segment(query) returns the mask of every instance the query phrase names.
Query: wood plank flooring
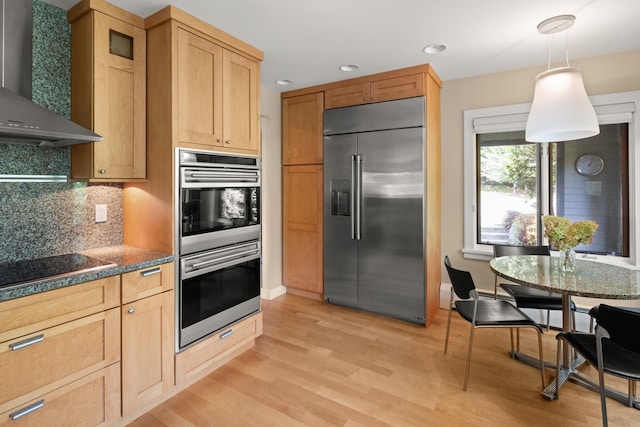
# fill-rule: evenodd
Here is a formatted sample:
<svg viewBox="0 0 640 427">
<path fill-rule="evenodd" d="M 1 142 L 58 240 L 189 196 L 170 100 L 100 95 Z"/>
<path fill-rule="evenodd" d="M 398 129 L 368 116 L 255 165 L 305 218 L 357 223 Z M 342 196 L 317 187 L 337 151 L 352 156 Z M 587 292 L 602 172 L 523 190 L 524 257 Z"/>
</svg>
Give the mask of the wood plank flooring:
<svg viewBox="0 0 640 427">
<path fill-rule="evenodd" d="M 432 325 L 427 328 L 372 314 L 287 294 L 272 301 L 263 301 L 264 335 L 257 339 L 255 347 L 131 423 L 130 427 L 165 426 L 503 426 L 601 426 L 599 395 L 569 382 L 561 388 L 559 401 L 548 401 L 540 395 L 539 373 L 534 369 L 509 358 L 509 330 L 478 330 L 474 347 L 468 391 L 462 389 L 469 325 L 454 312 L 448 355 L 443 354 L 447 312 L 441 309 Z M 609 426 L 640 427 L 640 412 L 608 400 Z M 533 355 L 537 354 L 537 341 L 533 331 L 522 331 L 522 350 Z M 555 360 L 555 332 L 551 331 L 544 336 L 545 360 Z M 626 382 L 607 376 L 607 384 L 626 392 Z M 596 379 L 596 371 L 588 366 L 582 369 Z M 549 370 L 546 377 L 551 380 L 554 371 Z"/>
</svg>

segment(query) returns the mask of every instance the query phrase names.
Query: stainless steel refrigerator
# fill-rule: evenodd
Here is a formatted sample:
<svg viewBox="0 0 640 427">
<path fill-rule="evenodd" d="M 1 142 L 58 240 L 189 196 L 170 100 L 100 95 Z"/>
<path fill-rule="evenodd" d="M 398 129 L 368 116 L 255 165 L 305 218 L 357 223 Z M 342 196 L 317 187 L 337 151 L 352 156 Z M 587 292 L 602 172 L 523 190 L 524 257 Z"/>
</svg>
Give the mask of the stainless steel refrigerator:
<svg viewBox="0 0 640 427">
<path fill-rule="evenodd" d="M 425 98 L 415 98 L 327 110 L 324 114 L 324 291 L 327 302 L 354 307 L 420 324 L 425 323 L 425 207 L 424 188 Z"/>
</svg>

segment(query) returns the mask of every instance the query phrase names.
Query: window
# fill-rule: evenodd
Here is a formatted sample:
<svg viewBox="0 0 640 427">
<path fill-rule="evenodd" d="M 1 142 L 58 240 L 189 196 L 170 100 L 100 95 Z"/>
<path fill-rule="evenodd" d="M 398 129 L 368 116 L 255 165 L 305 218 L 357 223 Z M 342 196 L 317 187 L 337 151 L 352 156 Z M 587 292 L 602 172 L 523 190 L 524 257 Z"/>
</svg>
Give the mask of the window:
<svg viewBox="0 0 640 427">
<path fill-rule="evenodd" d="M 539 217 L 538 204 L 540 168 L 540 144 L 526 143 L 524 139 L 524 131 L 478 134 L 476 151 L 478 168 L 478 176 L 475 184 L 478 189 L 477 232 L 476 243 L 483 244 L 537 245 L 541 240 L 539 234 Z"/>
<path fill-rule="evenodd" d="M 640 199 L 635 193 L 640 190 L 634 183 L 638 151 L 634 149 L 633 140 L 640 140 L 640 134 L 636 106 L 640 104 L 640 91 L 591 97 L 600 123 L 601 133 L 594 137 L 576 141 L 542 144 L 529 143 L 524 140 L 524 130 L 529 104 L 524 104 L 465 111 L 465 257 L 484 259 L 491 257 L 493 244 L 510 244 L 531 245 L 543 243 L 541 216 L 547 214 L 565 216 L 573 220 L 594 219 L 600 226 L 591 245 L 580 245 L 576 251 L 600 255 L 611 255 L 637 263 L 635 246 L 638 240 L 634 218 L 638 218 Z"/>
</svg>

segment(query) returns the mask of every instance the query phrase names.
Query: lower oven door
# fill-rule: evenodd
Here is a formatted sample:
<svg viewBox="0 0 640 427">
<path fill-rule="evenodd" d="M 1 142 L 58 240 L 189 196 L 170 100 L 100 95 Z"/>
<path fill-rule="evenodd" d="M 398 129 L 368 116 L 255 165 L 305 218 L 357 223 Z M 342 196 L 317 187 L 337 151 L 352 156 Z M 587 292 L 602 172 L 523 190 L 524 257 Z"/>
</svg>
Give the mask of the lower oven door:
<svg viewBox="0 0 640 427">
<path fill-rule="evenodd" d="M 180 258 L 179 317 L 180 328 L 179 343 L 180 349 L 260 310 L 260 241 L 254 241 L 204 252 Z"/>
</svg>

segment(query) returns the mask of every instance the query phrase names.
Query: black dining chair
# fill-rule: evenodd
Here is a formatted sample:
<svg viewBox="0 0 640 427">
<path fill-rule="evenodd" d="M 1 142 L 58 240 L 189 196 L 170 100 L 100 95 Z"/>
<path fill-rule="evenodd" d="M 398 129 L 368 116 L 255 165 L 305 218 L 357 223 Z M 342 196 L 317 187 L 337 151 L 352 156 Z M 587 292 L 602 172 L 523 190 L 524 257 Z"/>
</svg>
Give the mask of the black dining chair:
<svg viewBox="0 0 640 427">
<path fill-rule="evenodd" d="M 589 311 L 588 313 L 590 317 L 590 325 L 589 332 L 593 333 L 594 324 L 594 320 L 597 319 L 599 307 L 599 305 L 595 306 L 593 306 Z M 619 307 L 627 310 L 632 311 L 640 313 L 640 307 Z"/>
<path fill-rule="evenodd" d="M 499 286 L 515 299 L 516 305 L 520 308 L 536 309 L 547 310 L 547 322 L 546 327 L 548 331 L 550 327 L 550 310 L 562 310 L 562 298 L 561 294 L 551 292 L 511 283 L 500 283 L 498 286 L 498 277 L 496 274 L 494 285 L 494 298 L 497 298 L 497 290 Z M 517 255 L 537 255 L 550 256 L 550 251 L 548 246 L 521 246 L 499 245 L 493 245 L 494 256 L 497 257 Z M 575 313 L 576 307 L 573 301 L 571 304 L 573 324 L 575 328 Z"/>
<path fill-rule="evenodd" d="M 468 271 L 459 270 L 452 267 L 449 258 L 445 256 L 444 261 L 452 286 L 449 307 L 444 353 L 447 353 L 452 311 L 454 307 L 461 317 L 471 323 L 463 390 L 467 390 L 471 356 L 474 338 L 474 332 L 476 328 L 511 328 L 511 346 L 512 352 L 514 347 L 513 338 L 513 328 L 534 328 L 538 334 L 539 353 L 542 388 L 545 388 L 545 378 L 542 339 L 543 330 L 540 325 L 513 305 L 506 301 L 487 298 L 480 299 L 471 275 Z M 454 301 L 454 295 L 460 299 Z"/>
<path fill-rule="evenodd" d="M 603 427 L 608 425 L 606 409 L 606 391 L 604 377 L 605 373 L 629 380 L 628 406 L 640 409 L 640 403 L 635 401 L 636 381 L 640 381 L 640 341 L 637 336 L 640 325 L 640 312 L 602 304 L 598 308 L 596 314 L 596 333 L 572 332 L 562 332 L 557 335 L 558 347 L 557 375 L 560 371 L 560 350 L 562 341 L 566 342 L 585 358 L 589 363 L 598 368 Z M 558 378 L 556 378 L 556 398 L 559 390 Z"/>
</svg>

